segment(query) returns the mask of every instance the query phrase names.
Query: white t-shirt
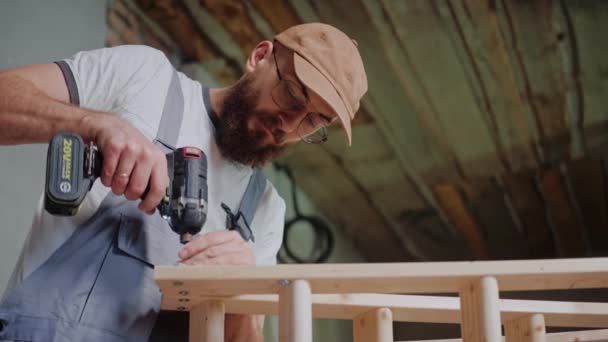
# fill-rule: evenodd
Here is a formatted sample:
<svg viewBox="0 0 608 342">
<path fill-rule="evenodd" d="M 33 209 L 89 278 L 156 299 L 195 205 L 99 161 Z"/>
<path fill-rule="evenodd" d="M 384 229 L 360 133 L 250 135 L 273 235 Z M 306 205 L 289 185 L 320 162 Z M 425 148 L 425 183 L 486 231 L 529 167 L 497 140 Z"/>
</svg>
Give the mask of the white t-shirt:
<svg viewBox="0 0 608 342">
<path fill-rule="evenodd" d="M 81 52 L 66 60 L 73 77 L 66 77 L 72 101 L 78 99 L 81 107 L 114 113 L 128 121 L 151 140 L 155 139 L 167 91 L 173 72 L 173 67 L 161 51 L 146 46 L 126 45 L 117 47 Z M 214 129 L 203 100 L 201 84 L 179 72 L 180 82 L 184 96 L 184 114 L 178 140 L 177 147 L 194 146 L 203 150 L 207 156 L 208 170 L 208 215 L 200 234 L 226 228 L 226 212 L 219 206 L 223 202 L 236 212 L 252 172 L 250 167 L 234 163 L 222 157 L 215 142 Z M 85 198 L 77 215 L 72 217 L 52 216 L 44 210 L 42 195 L 29 232 L 9 284 L 9 288 L 16 286 L 52 255 L 71 235 L 79 224 L 84 222 L 94 214 L 110 190 L 97 180 Z M 252 244 L 257 265 L 271 265 L 276 263 L 276 255 L 281 243 L 284 223 L 285 204 L 269 180 L 251 225 L 255 240 Z"/>
</svg>

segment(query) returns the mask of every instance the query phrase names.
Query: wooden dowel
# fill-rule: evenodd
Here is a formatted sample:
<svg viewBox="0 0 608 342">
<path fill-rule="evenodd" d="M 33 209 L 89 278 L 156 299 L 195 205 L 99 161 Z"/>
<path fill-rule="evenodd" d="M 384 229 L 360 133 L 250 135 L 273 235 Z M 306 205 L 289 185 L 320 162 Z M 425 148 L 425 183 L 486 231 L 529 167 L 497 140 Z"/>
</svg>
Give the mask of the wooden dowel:
<svg viewBox="0 0 608 342">
<path fill-rule="evenodd" d="M 280 342 L 312 342 L 312 315 L 311 292 L 309 283 L 305 280 L 296 280 L 283 285 L 279 292 L 279 338 Z"/>
<path fill-rule="evenodd" d="M 223 301 L 212 300 L 203 302 L 190 310 L 190 315 L 189 342 L 209 342 L 224 341 L 224 329 L 225 307 Z"/>
<path fill-rule="evenodd" d="M 472 281 L 467 285 L 460 289 L 461 315 L 461 331 L 464 342 L 498 342 L 502 341 L 498 286 L 495 277 L 483 277 Z"/>
<path fill-rule="evenodd" d="M 505 323 L 505 337 L 507 342 L 546 342 L 546 333 L 544 316 L 540 314 L 534 314 L 532 315 L 526 315 L 516 319 L 506 322 Z"/>
<path fill-rule="evenodd" d="M 353 330 L 354 342 L 393 342 L 393 323 L 391 310 L 387 308 L 378 308 L 359 315 L 353 319 Z"/>
</svg>

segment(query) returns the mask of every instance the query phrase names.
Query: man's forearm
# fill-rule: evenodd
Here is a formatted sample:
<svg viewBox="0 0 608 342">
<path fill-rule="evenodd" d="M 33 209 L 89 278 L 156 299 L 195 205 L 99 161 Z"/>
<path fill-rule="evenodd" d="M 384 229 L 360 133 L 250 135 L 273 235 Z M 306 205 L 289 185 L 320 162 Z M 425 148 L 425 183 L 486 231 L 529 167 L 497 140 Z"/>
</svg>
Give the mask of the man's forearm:
<svg viewBox="0 0 608 342">
<path fill-rule="evenodd" d="M 34 83 L 12 74 L 0 74 L 0 145 L 15 144 L 38 143 L 48 142 L 58 131 L 68 131 L 77 133 L 82 136 L 85 140 L 92 139 L 94 134 L 90 118 L 104 114 L 84 109 L 53 99 L 35 87 Z"/>
<path fill-rule="evenodd" d="M 263 332 L 264 315 L 247 315 L 227 314 L 225 317 L 225 342 L 263 342 L 264 339 Z"/>
</svg>

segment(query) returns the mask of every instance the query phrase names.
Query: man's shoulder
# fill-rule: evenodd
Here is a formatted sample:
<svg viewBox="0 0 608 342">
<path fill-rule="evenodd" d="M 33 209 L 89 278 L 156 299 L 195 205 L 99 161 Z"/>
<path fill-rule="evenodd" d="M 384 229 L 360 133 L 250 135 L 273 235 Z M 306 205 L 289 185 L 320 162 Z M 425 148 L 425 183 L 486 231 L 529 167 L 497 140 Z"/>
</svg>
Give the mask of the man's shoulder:
<svg viewBox="0 0 608 342">
<path fill-rule="evenodd" d="M 71 58 L 67 59 L 68 63 L 76 63 L 84 65 L 91 65 L 92 62 L 98 65 L 105 65 L 104 70 L 122 70 L 128 74 L 135 73 L 138 71 L 149 71 L 146 69 L 157 69 L 163 67 L 172 68 L 172 64 L 164 53 L 156 48 L 144 45 L 118 45 L 120 46 L 108 47 L 78 52 Z"/>
</svg>

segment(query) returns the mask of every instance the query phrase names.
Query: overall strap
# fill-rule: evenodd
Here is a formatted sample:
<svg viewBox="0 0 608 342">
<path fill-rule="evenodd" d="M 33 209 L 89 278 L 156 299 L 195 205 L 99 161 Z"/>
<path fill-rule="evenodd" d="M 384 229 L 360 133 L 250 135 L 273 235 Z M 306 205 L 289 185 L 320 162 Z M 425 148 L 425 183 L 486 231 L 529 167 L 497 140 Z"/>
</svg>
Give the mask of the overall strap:
<svg viewBox="0 0 608 342">
<path fill-rule="evenodd" d="M 165 154 L 175 150 L 183 118 L 184 106 L 184 98 L 178 75 L 174 68 L 169 88 L 167 92 L 160 122 L 156 137 L 153 142 L 158 145 Z"/>
<path fill-rule="evenodd" d="M 250 225 L 252 222 L 258 205 L 265 190 L 266 184 L 266 177 L 260 169 L 255 168 L 250 178 L 246 189 L 244 193 L 237 213 L 235 215 L 225 203 L 221 203 L 222 208 L 227 212 L 227 229 L 232 230 L 237 230 L 245 241 L 255 241 L 253 233 Z"/>
</svg>

